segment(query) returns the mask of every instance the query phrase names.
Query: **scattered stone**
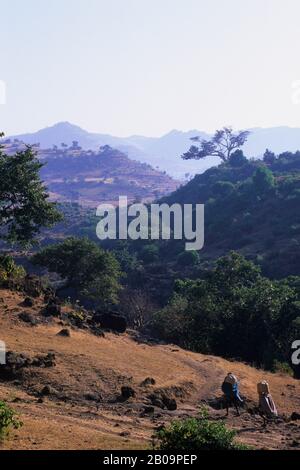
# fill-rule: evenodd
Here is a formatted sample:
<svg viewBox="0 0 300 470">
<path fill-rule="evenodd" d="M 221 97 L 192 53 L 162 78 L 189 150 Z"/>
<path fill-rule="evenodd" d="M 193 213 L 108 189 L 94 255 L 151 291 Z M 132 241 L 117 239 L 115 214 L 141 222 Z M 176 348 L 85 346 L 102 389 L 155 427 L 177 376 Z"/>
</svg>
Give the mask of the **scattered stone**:
<svg viewBox="0 0 300 470">
<path fill-rule="evenodd" d="M 27 312 L 23 312 L 18 315 L 18 316 L 20 320 L 31 325 L 32 326 L 36 326 L 38 323 L 37 319 L 34 316 Z"/>
<path fill-rule="evenodd" d="M 135 397 L 136 393 L 134 389 L 132 387 L 128 386 L 122 386 L 121 391 L 121 396 L 123 400 L 128 400 L 130 398 Z"/>
<path fill-rule="evenodd" d="M 34 300 L 30 297 L 26 297 L 23 302 L 23 306 L 25 307 L 29 307 L 29 308 L 34 306 Z"/>
<path fill-rule="evenodd" d="M 43 311 L 43 314 L 46 316 L 55 316 L 57 317 L 61 315 L 61 307 L 59 304 L 55 303 L 50 303 L 48 304 L 47 304 Z"/>
<path fill-rule="evenodd" d="M 159 408 L 164 409 L 164 405 L 162 401 L 162 400 L 159 399 L 155 397 L 153 397 L 151 401 L 153 405 Z"/>
<path fill-rule="evenodd" d="M 161 391 L 156 391 L 156 392 L 150 395 L 149 398 L 151 401 L 152 405 L 156 406 L 162 409 L 166 409 L 170 411 L 175 411 L 177 408 L 177 404 L 176 400 L 172 397 L 169 396 L 165 393 Z"/>
<path fill-rule="evenodd" d="M 69 329 L 68 328 L 64 328 L 58 332 L 57 335 L 65 337 L 70 337 L 71 335 L 71 333 Z"/>
<path fill-rule="evenodd" d="M 145 406 L 143 410 L 143 414 L 152 414 L 156 411 L 155 410 L 154 406 Z"/>
<path fill-rule="evenodd" d="M 300 413 L 297 412 L 293 412 L 290 418 L 291 421 L 295 421 L 300 420 Z"/>
<path fill-rule="evenodd" d="M 140 385 L 143 387 L 146 386 L 151 386 L 156 384 L 156 383 L 155 379 L 151 377 L 148 377 L 142 381 Z"/>
<path fill-rule="evenodd" d="M 55 394 L 55 391 L 51 386 L 47 385 L 43 387 L 40 393 L 43 396 L 49 396 Z"/>
<path fill-rule="evenodd" d="M 38 355 L 33 358 L 30 365 L 37 367 L 44 367 L 46 368 L 53 367 L 56 365 L 55 358 L 56 358 L 54 353 L 49 352 L 48 354 L 44 355 Z"/>
<path fill-rule="evenodd" d="M 102 399 L 101 395 L 97 394 L 98 393 L 89 392 L 85 394 L 84 397 L 86 400 L 91 401 L 99 402 L 101 399 L 102 401 Z"/>
<path fill-rule="evenodd" d="M 119 434 L 119 435 L 123 437 L 127 437 L 130 436 L 130 432 L 126 431 L 124 431 Z"/>
<path fill-rule="evenodd" d="M 175 399 L 174 398 L 164 397 L 163 399 L 163 403 L 167 409 L 167 410 L 171 411 L 175 411 L 177 408 L 177 403 Z"/>
<path fill-rule="evenodd" d="M 16 374 L 22 369 L 22 368 L 27 367 L 31 364 L 31 359 L 27 356 L 28 355 L 15 353 L 11 351 L 8 351 L 6 355 L 6 364 L 4 364 L 0 365 L 0 377 L 8 380 L 15 379 Z"/>
</svg>

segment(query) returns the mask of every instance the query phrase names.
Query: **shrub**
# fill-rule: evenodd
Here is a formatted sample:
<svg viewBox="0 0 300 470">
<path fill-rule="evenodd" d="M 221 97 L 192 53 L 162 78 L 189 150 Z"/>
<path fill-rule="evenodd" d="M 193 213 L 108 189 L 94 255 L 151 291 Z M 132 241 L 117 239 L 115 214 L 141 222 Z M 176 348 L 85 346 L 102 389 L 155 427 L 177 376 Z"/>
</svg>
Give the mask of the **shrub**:
<svg viewBox="0 0 300 470">
<path fill-rule="evenodd" d="M 143 247 L 141 251 L 139 256 L 142 261 L 146 263 L 151 263 L 157 261 L 159 258 L 159 248 L 157 245 L 153 244 L 149 245 L 147 245 Z"/>
<path fill-rule="evenodd" d="M 25 277 L 26 273 L 22 266 L 17 266 L 14 261 L 12 257 L 8 255 L 0 255 L 0 287 L 7 287 L 11 280 L 14 285 L 18 285 L 22 280 Z"/>
<path fill-rule="evenodd" d="M 252 178 L 254 186 L 256 190 L 258 195 L 263 195 L 271 190 L 275 187 L 275 179 L 273 174 L 271 170 L 264 166 L 259 166 Z"/>
<path fill-rule="evenodd" d="M 181 266 L 195 266 L 199 261 L 199 256 L 197 251 L 184 251 L 179 254 L 177 258 L 177 263 Z"/>
<path fill-rule="evenodd" d="M 246 157 L 245 157 L 242 150 L 239 149 L 232 153 L 232 154 L 229 159 L 229 164 L 233 167 L 240 167 L 244 165 L 249 162 L 248 161 Z"/>
<path fill-rule="evenodd" d="M 248 448 L 241 444 L 234 442 L 235 432 L 226 428 L 225 424 L 222 422 L 217 422 L 209 421 L 207 417 L 193 418 L 189 418 L 182 421 L 175 421 L 169 426 L 157 432 L 156 436 L 158 443 L 159 450 L 169 451 L 173 450 L 185 452 L 192 452 L 206 450 L 215 450 L 219 451 L 230 450 L 245 450 Z"/>
<path fill-rule="evenodd" d="M 274 360 L 272 370 L 273 372 L 278 373 L 285 375 L 287 375 L 293 377 L 294 375 L 293 369 L 290 366 L 287 362 L 281 362 L 277 360 Z"/>
<path fill-rule="evenodd" d="M 9 432 L 10 428 L 16 429 L 20 428 L 23 424 L 18 418 L 15 411 L 11 408 L 5 403 L 1 401 L 0 402 L 0 438 L 1 440 L 5 438 Z"/>
</svg>

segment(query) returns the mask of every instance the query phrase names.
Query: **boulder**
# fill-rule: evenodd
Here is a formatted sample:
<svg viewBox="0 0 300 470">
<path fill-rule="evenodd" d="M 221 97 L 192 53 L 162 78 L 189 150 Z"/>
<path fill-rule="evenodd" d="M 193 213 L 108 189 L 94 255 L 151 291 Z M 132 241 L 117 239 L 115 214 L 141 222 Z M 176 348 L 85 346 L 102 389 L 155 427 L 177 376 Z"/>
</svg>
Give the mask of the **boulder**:
<svg viewBox="0 0 300 470">
<path fill-rule="evenodd" d="M 31 362 L 31 365 L 37 367 L 43 367 L 47 368 L 50 367 L 54 367 L 56 364 L 55 360 L 56 358 L 54 353 L 50 352 L 48 354 L 44 355 L 38 355 L 33 358 Z"/>
<path fill-rule="evenodd" d="M 127 327 L 127 323 L 126 318 L 122 316 L 114 313 L 107 313 L 103 314 L 97 314 L 95 317 L 95 321 L 100 323 L 100 324 L 102 328 L 111 330 L 115 332 L 122 333 L 126 331 Z"/>
<path fill-rule="evenodd" d="M 42 389 L 40 393 L 41 396 L 48 396 L 56 394 L 56 392 L 51 386 L 47 385 L 45 385 Z"/>
<path fill-rule="evenodd" d="M 164 397 L 163 398 L 163 402 L 168 411 L 175 411 L 177 408 L 177 403 L 175 399 L 174 398 Z"/>
<path fill-rule="evenodd" d="M 23 312 L 18 315 L 18 316 L 20 320 L 33 326 L 37 325 L 38 322 L 36 318 L 32 315 L 27 312 Z"/>
<path fill-rule="evenodd" d="M 30 297 L 26 297 L 23 302 L 23 306 L 25 307 L 29 307 L 29 308 L 34 306 L 34 300 Z"/>
<path fill-rule="evenodd" d="M 163 409 L 166 409 L 170 411 L 175 411 L 177 408 L 177 404 L 176 400 L 172 397 L 167 395 L 167 394 L 160 391 L 156 391 L 148 397 L 153 405 L 159 407 Z"/>
<path fill-rule="evenodd" d="M 6 363 L 0 365 L 0 378 L 7 380 L 11 380 L 16 378 L 21 369 L 27 367 L 31 364 L 31 360 L 28 356 L 24 354 L 20 354 L 10 351 L 6 352 Z"/>
<path fill-rule="evenodd" d="M 134 389 L 132 387 L 128 386 L 122 386 L 121 389 L 121 398 L 124 400 L 128 400 L 130 398 L 135 397 L 136 394 Z"/>
<path fill-rule="evenodd" d="M 43 314 L 46 316 L 55 316 L 57 317 L 61 315 L 61 306 L 58 304 L 54 303 L 50 302 L 52 303 L 47 304 L 43 311 Z"/>
<path fill-rule="evenodd" d="M 296 421 L 300 420 L 300 413 L 296 412 L 293 412 L 290 418 L 291 421 Z"/>
<path fill-rule="evenodd" d="M 156 384 L 156 383 L 155 379 L 151 377 L 148 377 L 146 378 L 142 381 L 140 385 L 143 387 L 152 386 Z"/>
<path fill-rule="evenodd" d="M 153 397 L 151 400 L 152 405 L 162 409 L 166 408 L 165 407 L 163 403 L 159 398 Z"/>
<path fill-rule="evenodd" d="M 145 406 L 143 410 L 142 415 L 154 414 L 155 410 L 154 406 L 148 405 L 146 406 Z"/>
<path fill-rule="evenodd" d="M 71 335 L 71 333 L 69 329 L 68 328 L 64 328 L 58 332 L 57 335 L 65 337 L 70 337 Z"/>
<path fill-rule="evenodd" d="M 88 392 L 84 394 L 84 399 L 88 401 L 100 402 L 102 400 L 102 396 L 100 394 L 91 392 Z"/>
</svg>

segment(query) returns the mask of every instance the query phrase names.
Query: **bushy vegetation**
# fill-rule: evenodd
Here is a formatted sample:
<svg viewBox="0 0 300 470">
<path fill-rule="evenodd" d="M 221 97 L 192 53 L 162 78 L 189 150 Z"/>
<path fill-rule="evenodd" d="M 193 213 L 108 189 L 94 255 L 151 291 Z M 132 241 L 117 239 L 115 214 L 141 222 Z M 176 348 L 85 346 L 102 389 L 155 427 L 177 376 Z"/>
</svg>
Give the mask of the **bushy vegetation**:
<svg viewBox="0 0 300 470">
<path fill-rule="evenodd" d="M 185 251 L 184 242 L 177 240 L 164 241 L 138 240 L 134 242 L 124 241 L 126 254 L 139 261 L 139 271 L 145 271 L 144 279 L 147 284 L 147 289 L 156 290 L 156 297 L 166 298 L 171 293 L 164 290 L 164 285 L 153 284 L 150 271 L 162 272 L 172 281 L 181 276 L 193 278 L 198 277 L 207 266 L 211 266 L 213 261 L 232 250 L 238 251 L 260 266 L 264 275 L 271 278 L 282 278 L 292 275 L 300 275 L 300 214 L 299 210 L 300 196 L 300 152 L 282 154 L 277 157 L 268 150 L 263 161 L 246 159 L 240 149 L 231 154 L 227 162 L 200 175 L 196 175 L 192 180 L 169 196 L 160 200 L 171 205 L 175 203 L 186 204 L 201 202 L 205 204 L 205 244 L 199 255 L 200 264 L 194 259 L 188 262 L 185 255 L 180 255 Z M 60 232 L 79 236 L 86 235 L 91 239 L 96 241 L 95 228 L 97 221 L 91 212 L 71 205 L 64 208 L 70 225 L 64 227 L 60 226 Z M 104 241 L 103 246 L 111 250 L 116 250 L 121 257 L 122 251 L 119 241 Z M 136 278 L 129 276 L 128 283 L 132 279 L 135 286 Z"/>
<path fill-rule="evenodd" d="M 242 450 L 247 450 L 246 446 L 236 443 L 234 439 L 236 435 L 235 431 L 227 429 L 223 422 L 218 422 L 210 421 L 206 413 L 204 413 L 198 418 L 190 418 L 180 421 L 174 421 L 168 426 L 157 432 L 156 436 L 157 442 L 157 446 L 160 450 L 167 451 L 189 452 L 208 451 L 219 451 Z"/>
<path fill-rule="evenodd" d="M 162 201 L 170 204 L 177 203 L 183 204 L 201 202 L 205 204 L 205 245 L 200 254 L 202 259 L 202 268 L 205 261 L 209 263 L 230 250 L 238 250 L 262 267 L 263 274 L 272 278 L 283 278 L 290 275 L 300 275 L 300 214 L 299 210 L 300 198 L 300 152 L 282 154 L 277 157 L 268 150 L 263 162 L 258 160 L 248 160 L 243 156 L 242 151 L 238 150 L 232 154 L 228 161 L 218 167 L 212 168 L 195 178 Z M 169 245 L 170 258 L 161 251 L 159 258 L 169 262 L 175 250 L 179 253 L 183 248 L 183 243 L 171 241 Z M 195 271 L 190 268 L 190 276 L 195 277 Z"/>
<path fill-rule="evenodd" d="M 219 145 L 227 135 L 236 139 L 234 148 L 229 147 L 221 165 L 199 175 L 168 197 L 160 201 L 170 204 L 205 203 L 205 247 L 200 253 L 184 251 L 184 240 L 137 240 L 105 241 L 101 243 L 96 238 L 95 229 L 97 220 L 91 211 L 85 211 L 76 204 L 65 205 L 64 209 L 69 218 L 69 226 L 61 223 L 55 233 L 44 232 L 43 249 L 33 257 L 33 262 L 59 274 L 66 287 L 104 307 L 117 303 L 122 283 L 124 288 L 123 304 L 131 326 L 150 329 L 153 335 L 196 351 L 239 359 L 273 370 L 289 371 L 290 345 L 300 334 L 300 152 L 275 155 L 267 150 L 263 161 L 247 160 L 239 148 L 247 135 L 233 135 L 232 131 L 224 129 L 222 134 L 215 135 L 213 142 L 200 144 L 199 158 L 219 151 Z M 12 157 L 0 153 L 0 227 L 5 231 L 0 234 L 19 241 L 30 241 L 43 225 L 51 224 L 59 219 L 55 207 L 47 202 L 47 195 L 38 175 L 40 166 L 31 150 L 27 149 Z M 25 275 L 10 258 L 2 257 L 0 261 L 0 284 Z M 51 244 L 63 235 L 70 234 L 62 243 Z M 20 200 L 15 198 L 15 193 L 20 195 Z"/>
<path fill-rule="evenodd" d="M 0 254 L 0 287 L 8 287 L 13 285 L 17 288 L 21 284 L 26 274 L 24 267 L 16 265 L 16 264 L 12 257 L 8 255 Z"/>
<path fill-rule="evenodd" d="M 17 429 L 21 427 L 22 423 L 19 419 L 15 411 L 4 402 L 0 400 L 0 440 L 4 439 L 8 434 L 11 429 Z"/>
<path fill-rule="evenodd" d="M 232 251 L 231 254 L 218 260 L 214 269 L 207 272 L 202 279 L 176 281 L 175 292 L 169 304 L 154 315 L 152 327 L 154 332 L 158 333 L 162 339 L 178 343 L 184 347 L 203 353 L 210 353 L 226 357 L 240 359 L 264 367 L 271 369 L 275 366 L 275 361 L 286 362 L 290 359 L 290 349 L 292 341 L 300 335 L 300 301 L 298 284 L 295 277 L 281 281 L 272 281 L 262 276 L 259 268 L 239 254 Z"/>
<path fill-rule="evenodd" d="M 69 237 L 61 243 L 56 245 L 51 245 L 43 249 L 31 259 L 36 264 L 47 267 L 49 271 L 54 272 L 59 274 L 65 282 L 66 287 L 74 288 L 76 292 L 95 300 L 98 305 L 105 306 L 118 302 L 118 293 L 121 287 L 119 282 L 121 275 L 120 265 L 112 253 L 104 250 L 94 242 L 86 238 L 81 238 Z"/>
</svg>

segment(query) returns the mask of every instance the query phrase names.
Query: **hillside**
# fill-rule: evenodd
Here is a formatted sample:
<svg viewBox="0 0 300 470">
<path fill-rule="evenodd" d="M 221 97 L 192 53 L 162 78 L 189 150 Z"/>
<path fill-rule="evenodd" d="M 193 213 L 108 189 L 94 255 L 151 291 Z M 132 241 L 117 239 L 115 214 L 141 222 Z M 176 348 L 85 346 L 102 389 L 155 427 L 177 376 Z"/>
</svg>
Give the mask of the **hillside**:
<svg viewBox="0 0 300 470">
<path fill-rule="evenodd" d="M 299 205 L 300 183 L 300 152 L 294 153 L 285 152 L 270 162 L 250 161 L 244 160 L 241 164 L 235 165 L 228 163 L 211 169 L 198 176 L 161 201 L 171 204 L 176 203 L 200 203 L 205 204 L 205 244 L 200 256 L 202 267 L 231 250 L 237 250 L 250 259 L 261 266 L 264 274 L 271 277 L 280 278 L 287 276 L 300 274 L 300 222 Z M 263 187 L 264 183 L 254 179 L 256 172 L 262 168 L 272 180 L 271 186 Z M 179 250 L 178 243 L 172 242 L 173 250 Z"/>
<path fill-rule="evenodd" d="M 0 379 L 0 396 L 18 411 L 24 424 L 21 430 L 13 432 L 11 438 L 1 445 L 5 449 L 131 449 L 150 447 L 152 432 L 156 427 L 177 417 L 196 415 L 200 402 L 208 404 L 210 416 L 216 419 L 223 419 L 225 411 L 215 409 L 220 392 L 220 385 L 225 374 L 230 370 L 241 378 L 241 393 L 247 397 L 247 409 L 243 411 L 241 417 L 235 417 L 232 409 L 226 423 L 237 430 L 239 440 L 259 448 L 278 449 L 295 448 L 300 445 L 300 422 L 287 420 L 293 411 L 299 412 L 300 383 L 286 376 L 267 373 L 236 362 L 229 362 L 223 359 L 189 352 L 173 346 L 157 344 L 142 339 L 131 332 L 118 336 L 107 332 L 104 337 L 96 336 L 87 331 L 71 327 L 71 337 L 57 336 L 65 321 L 57 319 L 47 320 L 39 315 L 43 303 L 41 298 L 34 300 L 34 307 L 24 308 L 22 295 L 1 289 L 0 320 L 1 339 L 5 341 L 9 350 L 33 356 L 55 353 L 56 366 L 47 368 L 27 367 L 12 380 Z M 282 419 L 263 430 L 261 418 L 255 414 L 256 392 L 256 383 L 265 377 L 269 382 Z M 176 411 L 168 411 L 155 406 L 151 409 L 150 395 L 159 396 L 162 392 L 176 399 L 178 407 Z M 135 397 L 123 402 L 117 399 L 122 385 L 129 385 L 137 392 Z M 19 319 L 18 314 L 25 311 L 40 322 L 37 326 L 30 326 Z M 148 377 L 155 378 L 155 384 L 141 384 Z M 47 386 L 47 392 L 40 393 Z"/>
<path fill-rule="evenodd" d="M 136 135 L 125 137 L 117 137 L 112 135 L 89 132 L 69 122 L 61 122 L 33 133 L 11 136 L 12 140 L 16 138 L 30 144 L 40 143 L 42 148 L 50 148 L 54 145 L 60 146 L 62 142 L 70 146 L 75 139 L 85 150 L 91 149 L 96 150 L 101 146 L 108 145 L 125 153 L 131 158 L 148 163 L 155 167 L 159 166 L 162 171 L 166 171 L 175 178 L 183 179 L 187 173 L 193 175 L 203 172 L 219 162 L 217 158 L 198 161 L 184 161 L 179 157 L 187 151 L 191 144 L 190 138 L 198 135 L 205 139 L 210 139 L 209 133 L 194 129 L 187 131 L 173 130 L 159 137 L 148 137 Z M 253 128 L 244 148 L 245 155 L 249 158 L 254 157 L 261 157 L 267 147 L 277 154 L 287 151 L 294 152 L 300 148 L 300 129 L 285 126 L 269 128 Z"/>
<path fill-rule="evenodd" d="M 148 164 L 129 159 L 125 154 L 108 146 L 101 147 L 98 151 L 83 150 L 75 141 L 71 147 L 66 146 L 59 149 L 55 146 L 51 149 L 42 149 L 38 146 L 34 146 L 41 162 L 46 164 L 41 171 L 41 176 L 48 187 L 51 199 L 60 202 L 76 202 L 83 206 L 96 207 L 103 202 L 117 203 L 120 195 L 127 195 L 129 201 L 141 200 L 146 201 L 158 198 L 175 190 L 179 183 L 167 175 L 153 168 Z M 12 154 L 24 148 L 24 143 L 20 141 L 11 141 L 9 139 L 4 142 L 4 148 L 7 153 Z"/>
</svg>

